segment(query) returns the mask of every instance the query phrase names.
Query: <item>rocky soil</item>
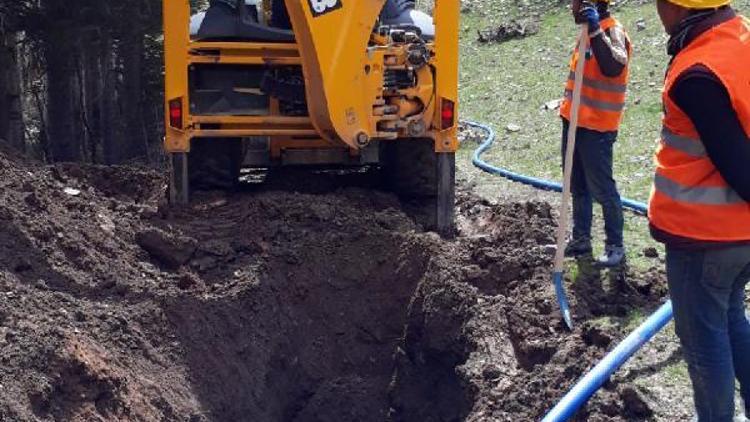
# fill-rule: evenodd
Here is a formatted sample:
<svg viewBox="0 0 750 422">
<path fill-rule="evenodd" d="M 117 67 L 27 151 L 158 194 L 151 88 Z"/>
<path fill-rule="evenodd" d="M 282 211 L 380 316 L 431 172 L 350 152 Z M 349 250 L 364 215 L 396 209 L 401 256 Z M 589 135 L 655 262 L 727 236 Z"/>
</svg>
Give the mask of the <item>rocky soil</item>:
<svg viewBox="0 0 750 422">
<path fill-rule="evenodd" d="M 423 230 L 410 219 L 395 196 L 373 190 L 348 176 L 312 176 L 284 185 L 251 185 L 235 195 L 205 194 L 187 208 L 169 208 L 162 202 L 165 187 L 162 175 L 149 169 L 70 165 L 42 166 L 0 150 L 0 421 L 535 421 L 623 334 L 619 327 L 595 323 L 604 316 L 625 316 L 633 309 L 653 310 L 664 293 L 663 275 L 623 272 L 601 275 L 584 265 L 576 281 L 568 281 L 577 327 L 571 334 L 561 325 L 549 279 L 550 257 L 544 246 L 552 242 L 555 220 L 549 205 L 540 202 L 495 204 L 479 198 L 465 188 L 459 191 L 459 237 L 449 242 Z M 648 420 L 652 414 L 636 387 L 614 381 L 580 413 L 578 420 Z M 329 182 L 336 177 L 349 177 L 348 182 Z"/>
</svg>

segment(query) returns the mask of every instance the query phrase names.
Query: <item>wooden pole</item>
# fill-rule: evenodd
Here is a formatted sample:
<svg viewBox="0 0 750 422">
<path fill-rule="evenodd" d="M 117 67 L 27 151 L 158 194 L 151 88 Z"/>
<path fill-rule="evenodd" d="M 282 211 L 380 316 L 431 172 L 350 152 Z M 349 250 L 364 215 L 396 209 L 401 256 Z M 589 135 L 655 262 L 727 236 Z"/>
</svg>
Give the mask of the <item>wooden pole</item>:
<svg viewBox="0 0 750 422">
<path fill-rule="evenodd" d="M 578 43 L 578 60 L 575 72 L 575 78 L 572 99 L 572 104 L 564 168 L 563 196 L 560 208 L 560 219 L 557 234 L 557 245 L 554 263 L 553 276 L 557 290 L 558 299 L 567 325 L 572 329 L 572 322 L 562 282 L 564 266 L 564 258 L 565 242 L 570 221 L 569 207 L 571 200 L 571 182 L 577 131 L 581 99 L 581 95 L 586 59 L 586 52 L 589 44 L 588 27 L 584 24 Z"/>
</svg>

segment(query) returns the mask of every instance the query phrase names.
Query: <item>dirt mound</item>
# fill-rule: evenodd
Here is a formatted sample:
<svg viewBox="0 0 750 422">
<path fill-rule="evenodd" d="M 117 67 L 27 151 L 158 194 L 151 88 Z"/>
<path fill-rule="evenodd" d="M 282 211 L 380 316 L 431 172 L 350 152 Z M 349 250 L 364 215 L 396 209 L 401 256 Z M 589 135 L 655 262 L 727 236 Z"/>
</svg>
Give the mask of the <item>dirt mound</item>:
<svg viewBox="0 0 750 422">
<path fill-rule="evenodd" d="M 165 188 L 161 175 L 148 169 L 65 166 L 47 167 L 10 160 L 0 152 L 0 335 L 0 421 L 379 421 L 530 420 L 538 418 L 621 333 L 615 328 L 585 322 L 601 316 L 620 315 L 635 307 L 652 307 L 661 281 L 622 273 L 603 286 L 578 278 L 571 294 L 579 328 L 571 335 L 561 327 L 549 278 L 550 258 L 543 246 L 551 242 L 555 221 L 549 206 L 543 203 L 491 204 L 463 191 L 459 195 L 459 238 L 450 242 L 425 232 L 408 217 L 395 197 L 352 184 L 332 183 L 328 191 L 255 188 L 233 196 L 205 195 L 188 208 L 170 209 L 160 202 Z M 637 402 L 638 394 L 625 386 L 613 386 L 583 413 L 582 418 L 630 417 L 624 403 Z"/>
<path fill-rule="evenodd" d="M 462 236 L 452 245 L 444 245 L 442 270 L 421 284 L 412 302 L 402 353 L 397 360 L 395 389 L 402 420 L 508 420 L 538 420 L 592 364 L 600 359 L 614 340 L 623 336 L 614 326 L 602 326 L 594 321 L 603 316 L 624 316 L 633 308 L 653 308 L 658 304 L 652 300 L 664 294 L 662 275 L 636 275 L 628 272 L 614 273 L 605 278 L 585 262 L 578 263 L 584 271 L 571 286 L 571 296 L 577 327 L 573 333 L 567 332 L 559 318 L 550 276 L 551 258 L 545 246 L 552 242 L 554 222 L 549 204 L 542 203 L 491 204 L 465 194 L 460 200 Z M 611 391 L 601 394 L 579 416 L 581 420 L 633 420 L 634 416 L 628 401 L 636 391 L 626 385 L 610 385 Z M 454 391 L 445 391 L 449 410 L 417 398 L 435 397 L 437 386 L 452 385 L 463 394 L 457 398 Z M 657 291 L 639 291 L 636 286 L 649 286 Z"/>
<path fill-rule="evenodd" d="M 501 43 L 509 40 L 522 38 L 537 34 L 540 29 L 540 21 L 533 19 L 523 19 L 519 20 L 513 20 L 493 27 L 478 31 L 478 36 L 477 40 L 481 43 L 491 43 L 489 42 Z"/>
</svg>

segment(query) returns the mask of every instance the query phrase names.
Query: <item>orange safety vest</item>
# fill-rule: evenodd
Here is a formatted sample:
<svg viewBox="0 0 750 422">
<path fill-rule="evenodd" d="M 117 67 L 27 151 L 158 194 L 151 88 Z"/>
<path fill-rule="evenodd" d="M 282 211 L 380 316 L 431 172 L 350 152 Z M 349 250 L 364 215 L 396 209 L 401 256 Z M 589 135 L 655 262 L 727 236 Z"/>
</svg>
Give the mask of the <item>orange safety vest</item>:
<svg viewBox="0 0 750 422">
<path fill-rule="evenodd" d="M 608 77 L 602 73 L 595 55 L 590 49 L 586 54 L 581 102 L 578 125 L 585 128 L 602 132 L 618 131 L 626 100 L 627 85 L 629 76 L 629 63 L 618 77 Z M 565 96 L 559 114 L 570 122 L 572 105 L 572 95 L 574 87 L 575 71 L 579 57 L 578 47 L 576 47 L 570 62 L 570 73 L 565 89 Z M 601 21 L 601 30 L 606 31 L 616 26 L 620 26 L 618 21 L 611 17 Z M 633 52 L 630 41 L 627 37 L 628 51 L 629 56 Z"/>
<path fill-rule="evenodd" d="M 743 17 L 737 17 L 700 35 L 675 57 L 667 73 L 663 95 L 665 111 L 661 141 L 656 154 L 656 173 L 649 206 L 649 217 L 654 227 L 671 234 L 697 240 L 726 242 L 750 240 L 750 203 L 746 202 L 727 184 L 710 159 L 696 129 L 690 119 L 672 100 L 669 94 L 674 84 L 685 71 L 698 64 L 703 65 L 714 73 L 723 84 L 729 93 L 733 107 L 746 133 L 750 133 L 750 22 Z"/>
</svg>

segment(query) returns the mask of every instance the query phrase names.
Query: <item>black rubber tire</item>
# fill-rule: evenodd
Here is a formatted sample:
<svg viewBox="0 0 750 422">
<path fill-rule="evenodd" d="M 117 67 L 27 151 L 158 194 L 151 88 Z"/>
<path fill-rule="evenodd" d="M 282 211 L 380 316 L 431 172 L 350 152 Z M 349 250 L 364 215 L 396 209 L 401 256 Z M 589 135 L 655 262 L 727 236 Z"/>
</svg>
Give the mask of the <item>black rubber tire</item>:
<svg viewBox="0 0 750 422">
<path fill-rule="evenodd" d="M 455 191 L 455 154 L 443 155 L 443 162 L 439 164 L 439 155 L 435 152 L 433 139 L 416 139 L 400 140 L 384 144 L 383 157 L 383 167 L 386 189 L 398 195 L 411 215 L 427 230 L 434 230 L 446 237 L 451 237 L 453 233 L 453 218 Z M 441 179 L 445 185 L 440 185 Z M 440 172 L 447 172 L 443 176 Z M 452 217 L 446 218 L 447 214 Z M 450 222 L 446 223 L 447 218 Z"/>
<path fill-rule="evenodd" d="M 235 138 L 202 138 L 192 140 L 191 150 L 188 156 L 188 178 L 191 191 L 204 191 L 217 190 L 232 191 L 236 189 L 239 183 L 240 172 L 243 159 L 243 148 L 241 139 Z"/>
<path fill-rule="evenodd" d="M 384 147 L 386 180 L 389 189 L 401 196 L 408 197 L 431 197 L 437 195 L 437 176 L 436 167 L 437 163 L 433 140 L 429 139 L 409 139 L 386 143 Z"/>
</svg>

